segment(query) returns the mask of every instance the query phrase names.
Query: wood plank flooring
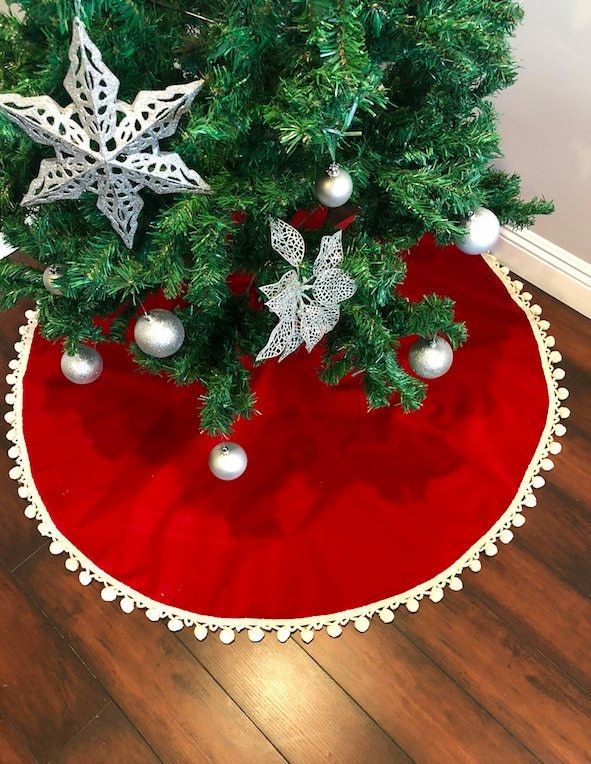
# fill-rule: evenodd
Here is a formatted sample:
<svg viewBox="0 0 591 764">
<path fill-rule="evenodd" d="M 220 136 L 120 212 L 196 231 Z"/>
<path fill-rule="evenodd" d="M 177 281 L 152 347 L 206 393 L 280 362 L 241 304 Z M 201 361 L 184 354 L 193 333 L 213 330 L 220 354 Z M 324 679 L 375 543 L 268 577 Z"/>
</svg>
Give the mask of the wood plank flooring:
<svg viewBox="0 0 591 764">
<path fill-rule="evenodd" d="M 393 625 L 374 622 L 365 635 L 349 627 L 337 641 L 321 634 L 308 646 L 295 637 L 282 646 L 272 637 L 253 645 L 242 635 L 228 648 L 213 637 L 199 643 L 188 630 L 173 635 L 163 624 L 150 624 L 140 612 L 125 616 L 116 604 L 102 602 L 95 587 L 83 588 L 46 549 L 47 545 L 23 514 L 24 505 L 7 473 L 10 466 L 4 447 L 0 447 L 0 763 L 57 762 L 72 764 L 179 762 L 385 762 L 564 762 L 568 764 L 591 761 L 591 322 L 530 286 L 549 321 L 564 359 L 572 413 L 562 455 L 513 542 L 484 563 L 482 573 L 464 575 L 464 591 L 447 593 L 441 604 L 424 603 L 417 615 L 399 612 Z M 6 369 L 25 305 L 0 316 L 0 355 Z"/>
</svg>

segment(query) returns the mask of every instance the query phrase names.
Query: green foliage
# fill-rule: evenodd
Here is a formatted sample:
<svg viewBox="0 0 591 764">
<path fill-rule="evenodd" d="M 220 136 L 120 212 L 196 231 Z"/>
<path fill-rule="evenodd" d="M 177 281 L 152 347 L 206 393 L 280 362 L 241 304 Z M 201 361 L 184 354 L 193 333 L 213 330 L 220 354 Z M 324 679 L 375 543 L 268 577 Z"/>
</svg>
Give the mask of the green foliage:
<svg viewBox="0 0 591 764">
<path fill-rule="evenodd" d="M 404 254 L 428 231 L 444 244 L 461 232 L 461 220 L 479 204 L 492 208 L 503 222 L 523 227 L 552 206 L 542 200 L 520 201 L 518 178 L 491 169 L 501 152 L 491 95 L 514 82 L 516 72 L 508 42 L 523 14 L 518 3 L 507 0 L 130 0 L 82 0 L 84 19 L 107 64 L 121 80 L 120 98 L 130 101 L 142 89 L 160 89 L 187 76 L 207 80 L 188 118 L 164 148 L 176 151 L 212 185 L 212 196 L 157 196 L 142 192 L 146 203 L 132 253 L 128 251 L 95 206 L 96 197 L 41 206 L 32 225 L 20 203 L 43 158 L 53 156 L 50 148 L 37 145 L 12 124 L 0 118 L 0 215 L 7 238 L 41 264 L 63 263 L 62 298 L 45 293 L 39 269 L 4 261 L 0 266 L 0 309 L 27 295 L 39 299 L 44 335 L 64 338 L 67 345 L 103 339 L 94 319 L 121 309 L 107 336 L 120 342 L 142 299 L 160 287 L 168 297 L 185 297 L 178 310 L 187 331 L 187 342 L 173 358 L 157 360 L 132 349 L 138 364 L 151 373 L 166 373 L 176 384 L 201 383 L 201 428 L 213 433 L 228 432 L 236 415 L 251 415 L 255 406 L 244 357 L 258 353 L 276 321 L 271 314 L 249 308 L 246 296 L 232 295 L 226 278 L 235 271 L 255 273 L 258 285 L 278 280 L 285 264 L 269 250 L 268 216 L 289 219 L 298 208 L 314 208 L 313 181 L 334 158 L 353 174 L 359 218 L 345 234 L 345 267 L 359 284 L 355 297 L 343 305 L 341 321 L 327 339 L 320 376 L 331 385 L 351 371 L 361 371 L 370 408 L 398 401 L 407 411 L 419 407 L 426 387 L 400 367 L 396 353 L 400 336 L 445 333 L 456 348 L 465 340 L 466 328 L 454 321 L 452 301 L 435 295 L 412 304 L 396 291 L 405 274 Z M 68 99 L 63 89 L 74 6 L 73 0 L 23 0 L 25 22 L 3 17 L 0 22 L 0 91 L 31 95 L 48 94 L 63 105 Z M 309 252 L 319 234 L 310 236 Z"/>
</svg>

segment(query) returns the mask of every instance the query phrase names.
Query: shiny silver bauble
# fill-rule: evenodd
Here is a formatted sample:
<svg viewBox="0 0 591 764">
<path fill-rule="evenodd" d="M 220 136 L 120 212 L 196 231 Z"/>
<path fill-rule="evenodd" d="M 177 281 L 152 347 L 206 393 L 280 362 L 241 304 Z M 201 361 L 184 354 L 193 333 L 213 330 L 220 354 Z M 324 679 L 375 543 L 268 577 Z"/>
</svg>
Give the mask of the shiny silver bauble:
<svg viewBox="0 0 591 764">
<path fill-rule="evenodd" d="M 466 233 L 455 242 L 457 246 L 463 253 L 474 255 L 479 255 L 489 251 L 499 240 L 501 227 L 498 219 L 494 213 L 485 207 L 478 208 L 469 216 L 464 225 Z"/>
<path fill-rule="evenodd" d="M 57 264 L 53 264 L 44 269 L 42 278 L 45 289 L 52 294 L 57 296 L 62 295 L 62 292 L 55 282 L 63 272 L 63 267 Z"/>
<path fill-rule="evenodd" d="M 353 182 L 351 176 L 347 171 L 333 163 L 329 168 L 318 177 L 315 184 L 315 193 L 318 200 L 323 206 L 331 208 L 336 208 L 345 204 L 351 197 L 353 190 Z"/>
<path fill-rule="evenodd" d="M 453 362 L 453 351 L 451 346 L 448 341 L 441 337 L 437 336 L 431 339 L 426 339 L 422 338 L 415 341 L 410 348 L 409 353 L 409 363 L 412 370 L 419 376 L 425 379 L 434 379 L 442 376 L 449 370 Z"/>
<path fill-rule="evenodd" d="M 209 458 L 209 467 L 214 476 L 225 481 L 230 481 L 236 479 L 242 475 L 246 469 L 248 460 L 246 452 L 240 445 L 230 442 L 225 442 L 217 445 L 211 450 Z"/>
<path fill-rule="evenodd" d="M 172 355 L 179 350 L 185 340 L 185 331 L 181 320 L 173 312 L 163 309 L 154 309 L 137 319 L 134 331 L 134 337 L 135 341 L 142 351 L 155 358 L 164 358 Z"/>
<path fill-rule="evenodd" d="M 103 368 L 103 359 L 99 352 L 94 348 L 84 345 L 80 345 L 76 354 L 71 355 L 65 352 L 61 358 L 61 369 L 65 377 L 70 381 L 76 384 L 89 384 L 97 380 L 101 375 Z"/>
</svg>

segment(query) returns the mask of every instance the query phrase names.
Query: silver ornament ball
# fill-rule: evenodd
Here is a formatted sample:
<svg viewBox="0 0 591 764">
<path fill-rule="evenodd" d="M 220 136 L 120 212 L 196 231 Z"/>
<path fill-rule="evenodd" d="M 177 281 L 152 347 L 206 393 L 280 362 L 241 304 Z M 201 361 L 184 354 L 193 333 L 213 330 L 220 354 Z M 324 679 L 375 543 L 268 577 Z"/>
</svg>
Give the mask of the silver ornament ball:
<svg viewBox="0 0 591 764">
<path fill-rule="evenodd" d="M 326 207 L 335 208 L 342 206 L 350 199 L 353 191 L 353 182 L 349 173 L 345 170 L 336 164 L 332 164 L 329 168 L 318 177 L 315 184 L 315 194 L 319 202 Z"/>
<path fill-rule="evenodd" d="M 76 384 L 89 384 L 97 380 L 100 376 L 103 370 L 103 359 L 99 352 L 94 348 L 84 345 L 80 345 L 76 354 L 71 355 L 65 352 L 61 358 L 61 369 L 65 377 L 70 381 Z"/>
<path fill-rule="evenodd" d="M 59 296 L 63 294 L 60 288 L 55 283 L 58 278 L 62 275 L 63 267 L 57 264 L 47 266 L 44 271 L 42 276 L 43 284 L 46 290 L 53 295 Z"/>
<path fill-rule="evenodd" d="M 426 379 L 434 379 L 443 376 L 450 368 L 453 362 L 453 351 L 451 346 L 448 341 L 441 337 L 437 336 L 431 339 L 426 339 L 422 338 L 415 341 L 410 348 L 409 353 L 409 363 L 413 371 L 419 376 Z"/>
<path fill-rule="evenodd" d="M 137 319 L 134 331 L 134 337 L 135 341 L 142 351 L 155 358 L 164 358 L 172 355 L 179 350 L 185 340 L 185 329 L 180 319 L 173 312 L 163 309 L 154 309 Z"/>
<path fill-rule="evenodd" d="M 211 451 L 209 457 L 209 467 L 214 476 L 225 481 L 230 481 L 236 479 L 242 475 L 246 469 L 248 460 L 246 452 L 240 445 L 230 442 L 217 444 Z"/>
<path fill-rule="evenodd" d="M 498 219 L 492 211 L 483 207 L 479 207 L 473 212 L 465 223 L 465 235 L 456 240 L 457 247 L 464 253 L 472 255 L 480 255 L 490 250 L 499 240 L 501 227 Z"/>
</svg>

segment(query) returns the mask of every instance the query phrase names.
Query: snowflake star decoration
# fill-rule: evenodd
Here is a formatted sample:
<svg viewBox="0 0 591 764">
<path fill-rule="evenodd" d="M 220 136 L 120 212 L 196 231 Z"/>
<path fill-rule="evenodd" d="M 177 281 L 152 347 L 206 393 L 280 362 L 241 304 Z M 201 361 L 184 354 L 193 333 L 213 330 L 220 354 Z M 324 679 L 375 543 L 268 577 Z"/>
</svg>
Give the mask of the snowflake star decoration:
<svg viewBox="0 0 591 764">
<path fill-rule="evenodd" d="M 305 242 L 299 231 L 281 220 L 271 220 L 271 243 L 273 249 L 295 268 L 286 272 L 278 282 L 260 288 L 267 298 L 266 306 L 279 317 L 279 322 L 273 330 L 266 345 L 258 354 L 256 360 L 260 361 L 279 356 L 281 361 L 304 343 L 308 352 L 314 348 L 324 335 L 333 330 L 340 318 L 340 303 L 352 297 L 356 290 L 355 281 L 339 267 L 343 260 L 342 230 L 322 238 L 319 253 L 314 263 L 312 277 L 302 278 L 300 269 L 305 253 Z"/>
<path fill-rule="evenodd" d="M 140 91 L 131 105 L 117 99 L 120 82 L 104 63 L 100 52 L 90 39 L 81 20 L 76 18 L 69 52 L 70 66 L 63 85 L 73 101 L 64 109 L 48 96 L 24 97 L 17 94 L 0 94 L 0 111 L 38 143 L 53 146 L 57 159 L 43 159 L 37 178 L 33 180 L 22 202 L 23 207 L 65 199 L 78 199 L 84 191 L 90 191 L 98 196 L 97 207 L 109 220 L 128 248 L 132 247 L 143 202 L 138 192 L 146 187 L 159 194 L 182 192 L 209 193 L 209 187 L 196 172 L 188 168 L 177 153 L 159 151 L 158 141 L 174 134 L 183 115 L 190 107 L 204 80 L 168 87 L 163 91 Z"/>
</svg>

